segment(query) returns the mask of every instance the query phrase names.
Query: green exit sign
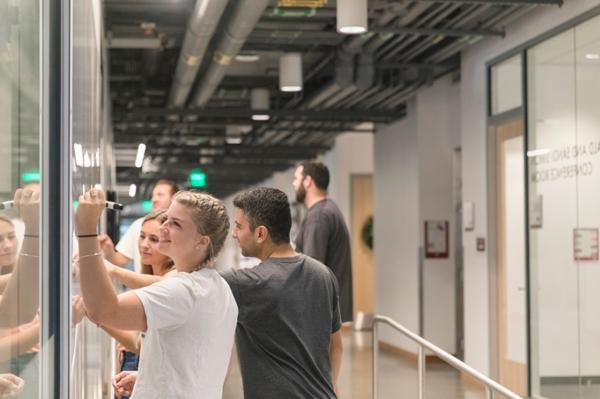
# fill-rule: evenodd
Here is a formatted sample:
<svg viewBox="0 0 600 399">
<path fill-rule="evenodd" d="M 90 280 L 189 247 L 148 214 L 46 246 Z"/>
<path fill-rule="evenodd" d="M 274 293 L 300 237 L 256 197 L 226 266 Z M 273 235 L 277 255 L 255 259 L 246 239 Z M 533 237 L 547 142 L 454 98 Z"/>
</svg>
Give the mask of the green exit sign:
<svg viewBox="0 0 600 399">
<path fill-rule="evenodd" d="M 203 172 L 198 168 L 192 170 L 189 176 L 189 182 L 191 187 L 194 188 L 202 188 L 206 187 L 206 174 Z"/>
</svg>

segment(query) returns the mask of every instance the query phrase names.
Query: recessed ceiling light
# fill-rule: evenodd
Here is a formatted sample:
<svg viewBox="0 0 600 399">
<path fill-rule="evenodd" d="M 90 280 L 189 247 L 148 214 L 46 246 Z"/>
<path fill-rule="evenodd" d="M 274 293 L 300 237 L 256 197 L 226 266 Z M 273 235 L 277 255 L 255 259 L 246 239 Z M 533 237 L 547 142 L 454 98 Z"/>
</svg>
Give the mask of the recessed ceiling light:
<svg viewBox="0 0 600 399">
<path fill-rule="evenodd" d="M 239 54 L 234 57 L 236 61 L 243 62 L 255 62 L 259 60 L 260 60 L 260 56 L 261 55 L 257 54 L 247 53 L 249 54 Z"/>
<path fill-rule="evenodd" d="M 345 27 L 340 27 L 339 31 L 340 33 L 349 34 L 361 34 L 367 32 L 367 29 L 363 26 L 343 26 Z"/>
<path fill-rule="evenodd" d="M 252 119 L 256 121 L 266 121 L 270 119 L 270 116 L 265 114 L 255 114 L 251 116 Z"/>
</svg>

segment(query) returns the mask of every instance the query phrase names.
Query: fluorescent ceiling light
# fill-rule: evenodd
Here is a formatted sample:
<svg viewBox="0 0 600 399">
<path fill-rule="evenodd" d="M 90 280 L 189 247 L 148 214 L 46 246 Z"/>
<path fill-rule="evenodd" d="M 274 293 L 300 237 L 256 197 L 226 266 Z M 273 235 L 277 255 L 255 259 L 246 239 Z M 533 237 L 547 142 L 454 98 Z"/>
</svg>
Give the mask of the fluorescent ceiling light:
<svg viewBox="0 0 600 399">
<path fill-rule="evenodd" d="M 527 157 L 534 157 L 544 155 L 550 152 L 550 149 L 546 149 L 548 148 L 544 149 L 531 150 L 527 152 Z"/>
<path fill-rule="evenodd" d="M 254 120 L 257 121 L 268 121 L 270 118 L 270 116 L 266 114 L 254 114 L 250 117 Z"/>
<path fill-rule="evenodd" d="M 236 61 L 243 62 L 255 62 L 259 60 L 260 60 L 260 55 L 258 54 L 239 54 L 234 57 Z"/>
<path fill-rule="evenodd" d="M 585 55 L 585 58 L 589 60 L 596 60 L 600 59 L 600 54 L 596 53 L 589 53 Z"/>
<path fill-rule="evenodd" d="M 135 162 L 135 167 L 141 168 L 143 164 L 144 157 L 146 148 L 146 145 L 142 143 L 140 143 L 138 147 L 138 149 Z"/>
<path fill-rule="evenodd" d="M 129 197 L 135 197 L 137 189 L 137 188 L 136 184 L 131 184 L 129 187 Z"/>
<path fill-rule="evenodd" d="M 83 166 L 86 167 L 91 167 L 92 165 L 90 156 L 88 152 L 86 151 L 84 152 L 83 161 Z"/>
<path fill-rule="evenodd" d="M 227 144 L 237 145 L 242 143 L 242 138 L 240 137 L 227 137 L 225 140 Z"/>
<path fill-rule="evenodd" d="M 75 161 L 76 165 L 82 167 L 83 165 L 83 154 L 82 145 L 78 143 L 74 143 Z"/>
</svg>

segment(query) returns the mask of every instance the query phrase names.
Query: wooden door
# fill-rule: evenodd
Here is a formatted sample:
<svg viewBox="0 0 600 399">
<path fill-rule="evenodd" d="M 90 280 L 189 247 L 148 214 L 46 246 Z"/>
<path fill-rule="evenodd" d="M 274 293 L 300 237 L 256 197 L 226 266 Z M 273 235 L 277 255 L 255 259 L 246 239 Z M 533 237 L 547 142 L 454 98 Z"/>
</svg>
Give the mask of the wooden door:
<svg viewBox="0 0 600 399">
<path fill-rule="evenodd" d="M 526 301 L 525 278 L 526 270 L 525 239 L 525 173 L 523 131 L 522 120 L 516 120 L 496 127 L 496 198 L 497 212 L 496 216 L 497 252 L 496 256 L 497 278 L 498 354 L 498 364 L 499 382 L 523 397 L 527 395 Z"/>
<path fill-rule="evenodd" d="M 351 177 L 351 193 L 352 197 L 351 222 L 351 240 L 353 272 L 353 287 L 354 311 L 356 315 L 359 311 L 365 314 L 372 314 L 374 310 L 373 299 L 373 251 L 367 246 L 362 238 L 362 230 L 369 217 L 373 217 L 373 184 L 371 175 L 355 175 Z"/>
</svg>

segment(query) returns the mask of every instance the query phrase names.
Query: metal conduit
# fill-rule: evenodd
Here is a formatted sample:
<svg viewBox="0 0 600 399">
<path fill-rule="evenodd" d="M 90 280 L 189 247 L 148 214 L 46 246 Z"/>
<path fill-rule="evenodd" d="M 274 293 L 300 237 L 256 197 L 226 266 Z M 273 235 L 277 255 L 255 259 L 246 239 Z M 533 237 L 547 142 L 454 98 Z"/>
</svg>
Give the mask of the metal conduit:
<svg viewBox="0 0 600 399">
<path fill-rule="evenodd" d="M 237 0 L 237 4 L 224 29 L 224 33 L 217 46 L 211 63 L 193 99 L 193 105 L 201 107 L 207 104 L 216 89 L 222 80 L 233 58 L 238 54 L 249 35 L 256 25 L 270 1 L 268 0 Z"/>
<path fill-rule="evenodd" d="M 225 9 L 229 0 L 197 0 L 192 14 L 190 18 L 179 57 L 168 100 L 169 106 L 174 107 L 184 106 L 186 102 L 211 39 Z"/>
</svg>

